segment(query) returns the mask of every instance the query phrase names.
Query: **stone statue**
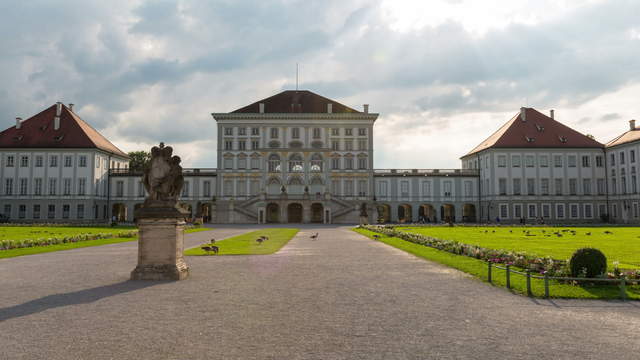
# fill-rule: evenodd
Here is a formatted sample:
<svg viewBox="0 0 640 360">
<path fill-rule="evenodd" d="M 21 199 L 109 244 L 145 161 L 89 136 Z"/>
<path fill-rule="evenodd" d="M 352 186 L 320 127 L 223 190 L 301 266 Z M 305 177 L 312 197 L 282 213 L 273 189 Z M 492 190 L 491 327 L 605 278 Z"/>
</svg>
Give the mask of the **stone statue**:
<svg viewBox="0 0 640 360">
<path fill-rule="evenodd" d="M 368 217 L 367 208 L 367 207 L 366 203 L 362 203 L 360 209 L 360 216 L 363 217 Z"/>
<path fill-rule="evenodd" d="M 281 193 L 285 194 L 286 192 L 286 188 L 283 184 L 281 187 Z"/>
<path fill-rule="evenodd" d="M 184 181 L 180 164 L 181 160 L 179 156 L 172 156 L 173 149 L 169 146 L 165 147 L 164 143 L 160 143 L 159 147 L 155 145 L 151 150 L 151 159 L 148 166 L 144 170 L 143 183 L 149 195 L 145 201 L 145 205 L 150 206 L 156 205 L 171 206 L 175 205 L 182 189 Z"/>
</svg>

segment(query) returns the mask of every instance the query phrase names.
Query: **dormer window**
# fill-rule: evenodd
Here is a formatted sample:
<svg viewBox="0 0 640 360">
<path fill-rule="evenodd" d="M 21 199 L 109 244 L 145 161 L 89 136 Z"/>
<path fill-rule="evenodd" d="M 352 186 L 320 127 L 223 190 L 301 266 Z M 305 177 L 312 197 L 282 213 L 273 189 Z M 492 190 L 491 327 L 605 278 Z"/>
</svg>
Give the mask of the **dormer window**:
<svg viewBox="0 0 640 360">
<path fill-rule="evenodd" d="M 60 135 L 58 136 L 54 136 L 53 140 L 54 138 L 54 142 L 55 141 L 59 142 L 63 140 L 64 136 L 65 135 Z"/>
<path fill-rule="evenodd" d="M 48 126 L 46 125 L 44 125 L 40 127 L 41 132 L 42 131 L 45 131 L 46 130 Z"/>
<path fill-rule="evenodd" d="M 544 131 L 544 127 L 541 125 L 537 124 L 535 125 L 538 132 L 542 132 Z"/>
<path fill-rule="evenodd" d="M 17 141 L 21 141 L 23 139 L 23 135 L 16 135 L 18 136 L 14 136 L 13 139 L 13 140 Z"/>
<path fill-rule="evenodd" d="M 525 137 L 526 141 L 529 143 L 531 143 L 535 141 L 535 138 L 530 137 L 526 136 Z"/>
<path fill-rule="evenodd" d="M 560 142 L 562 143 L 566 143 L 567 142 L 567 138 L 563 136 L 560 136 L 558 137 Z"/>
</svg>

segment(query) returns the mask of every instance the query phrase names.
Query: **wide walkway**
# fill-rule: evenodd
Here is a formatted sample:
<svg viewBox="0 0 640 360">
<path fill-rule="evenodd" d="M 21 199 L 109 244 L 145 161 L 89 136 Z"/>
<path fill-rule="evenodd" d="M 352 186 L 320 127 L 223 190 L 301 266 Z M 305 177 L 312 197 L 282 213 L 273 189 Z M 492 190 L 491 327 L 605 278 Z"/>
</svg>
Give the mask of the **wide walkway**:
<svg viewBox="0 0 640 360">
<path fill-rule="evenodd" d="M 482 283 L 454 270 L 422 260 L 390 247 L 367 239 L 343 227 L 303 227 L 298 236 L 275 255 L 187 257 L 193 275 L 188 280 L 179 282 L 131 282 L 127 280 L 136 262 L 137 243 L 126 243 L 0 260 L 0 359 L 433 359 L 639 359 L 640 303 L 628 302 L 531 300 Z M 257 226 L 222 226 L 213 231 L 188 235 L 187 246 L 193 246 L 210 237 L 221 238 L 252 230 Z M 317 231 L 320 239 L 314 241 L 308 237 Z"/>
</svg>

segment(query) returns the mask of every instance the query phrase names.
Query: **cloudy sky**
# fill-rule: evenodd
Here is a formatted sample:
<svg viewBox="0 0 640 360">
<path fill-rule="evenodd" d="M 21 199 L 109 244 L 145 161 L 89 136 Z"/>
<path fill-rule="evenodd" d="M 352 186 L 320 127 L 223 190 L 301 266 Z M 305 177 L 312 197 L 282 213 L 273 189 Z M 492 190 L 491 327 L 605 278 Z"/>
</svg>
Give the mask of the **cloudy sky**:
<svg viewBox="0 0 640 360">
<path fill-rule="evenodd" d="M 203 0 L 16 1 L 0 0 L 0 112 L 3 129 L 15 124 L 15 116 L 27 118 L 58 101 L 75 103 L 78 114 L 125 151 L 146 149 L 160 141 L 174 145 L 187 167 L 215 167 L 216 129 L 211 112 L 227 112 L 295 86 L 295 63 L 300 63 L 300 86 L 358 109 L 367 102 L 380 116 L 375 127 L 375 167 L 442 168 L 460 167 L 458 158 L 483 140 L 518 111 L 521 106 L 530 106 L 546 113 L 553 107 L 559 120 L 604 143 L 628 128 L 627 120 L 640 117 L 640 1 L 608 0 L 419 0 L 413 1 L 337 0 L 223 1 Z"/>
</svg>

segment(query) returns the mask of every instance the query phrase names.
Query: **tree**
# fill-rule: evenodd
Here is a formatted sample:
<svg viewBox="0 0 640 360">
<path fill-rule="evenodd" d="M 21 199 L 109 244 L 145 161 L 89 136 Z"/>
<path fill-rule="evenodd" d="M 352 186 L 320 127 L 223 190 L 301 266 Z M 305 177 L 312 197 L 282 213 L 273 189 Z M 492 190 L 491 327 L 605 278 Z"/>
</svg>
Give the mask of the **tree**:
<svg viewBox="0 0 640 360">
<path fill-rule="evenodd" d="M 143 171 L 145 167 L 149 162 L 151 158 L 150 152 L 144 151 L 133 151 L 128 153 L 130 158 L 129 165 L 129 169 L 132 171 Z"/>
</svg>

